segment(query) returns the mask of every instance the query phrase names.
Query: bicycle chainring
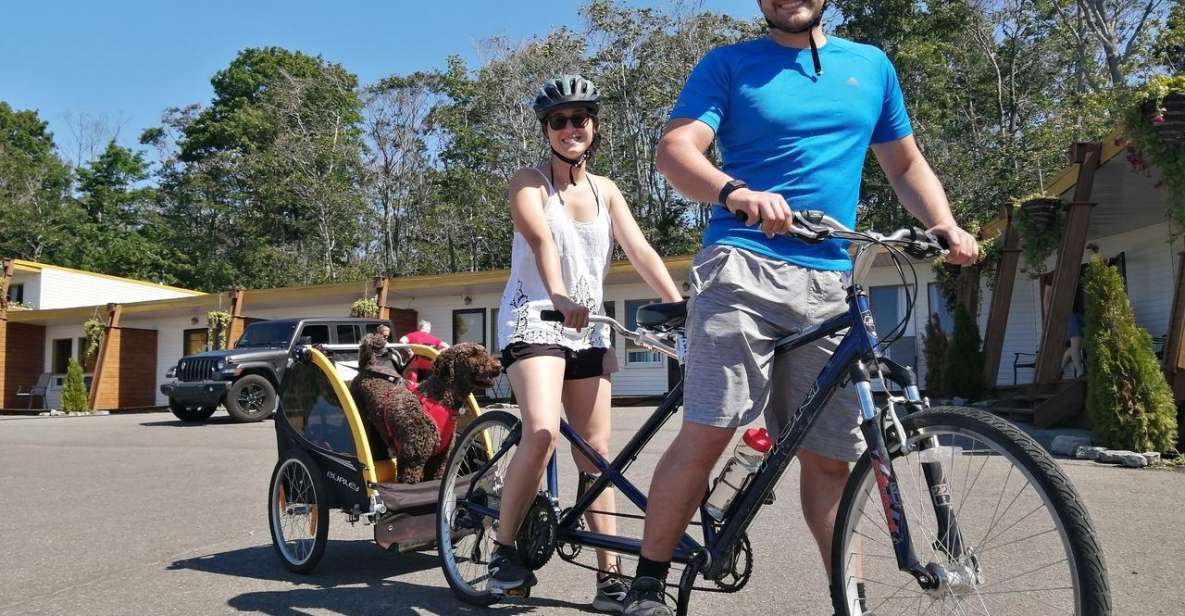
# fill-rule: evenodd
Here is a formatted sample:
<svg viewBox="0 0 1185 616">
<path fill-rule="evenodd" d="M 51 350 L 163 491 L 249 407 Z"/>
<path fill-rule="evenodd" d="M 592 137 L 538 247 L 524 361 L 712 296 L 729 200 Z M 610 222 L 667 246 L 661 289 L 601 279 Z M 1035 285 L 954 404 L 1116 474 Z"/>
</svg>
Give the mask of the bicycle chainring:
<svg viewBox="0 0 1185 616">
<path fill-rule="evenodd" d="M 519 530 L 516 540 L 516 546 L 521 559 L 530 570 L 538 570 L 546 564 L 557 547 L 558 521 L 555 509 L 546 494 L 539 493 L 530 506 Z"/>
<path fill-rule="evenodd" d="M 753 554 L 751 545 L 746 533 L 741 538 L 741 542 L 731 553 L 724 556 L 726 560 L 725 567 L 718 578 L 712 580 L 721 592 L 732 593 L 739 591 L 747 585 L 753 570 Z"/>
</svg>

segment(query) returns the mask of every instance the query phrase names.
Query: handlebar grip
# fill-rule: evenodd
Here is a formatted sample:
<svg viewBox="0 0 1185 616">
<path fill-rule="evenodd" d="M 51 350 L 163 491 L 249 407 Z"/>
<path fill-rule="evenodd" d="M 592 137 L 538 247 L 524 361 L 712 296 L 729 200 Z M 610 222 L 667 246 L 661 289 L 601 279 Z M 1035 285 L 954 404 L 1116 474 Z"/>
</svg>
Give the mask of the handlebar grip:
<svg viewBox="0 0 1185 616">
<path fill-rule="evenodd" d="M 743 224 L 748 224 L 748 215 L 743 211 L 737 210 L 733 212 L 735 217 L 737 221 Z"/>
<path fill-rule="evenodd" d="M 933 234 L 931 234 L 934 238 L 937 243 L 942 249 L 947 250 L 951 249 L 947 241 L 944 237 Z"/>
<path fill-rule="evenodd" d="M 542 321 L 553 322 L 564 322 L 564 317 L 563 313 L 557 310 L 545 309 L 540 312 L 540 318 Z"/>
</svg>

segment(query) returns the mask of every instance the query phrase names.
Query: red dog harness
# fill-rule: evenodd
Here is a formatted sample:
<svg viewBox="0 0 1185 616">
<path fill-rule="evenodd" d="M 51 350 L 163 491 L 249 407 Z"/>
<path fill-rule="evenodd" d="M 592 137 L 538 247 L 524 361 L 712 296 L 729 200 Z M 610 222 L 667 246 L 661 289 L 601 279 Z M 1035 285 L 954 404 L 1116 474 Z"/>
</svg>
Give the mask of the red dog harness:
<svg viewBox="0 0 1185 616">
<path fill-rule="evenodd" d="M 432 452 L 431 457 L 447 452 L 455 432 L 456 426 L 456 413 L 439 402 L 427 396 L 420 391 L 420 383 L 410 382 L 405 382 L 408 389 L 418 400 L 423 411 L 436 425 L 440 439 L 437 449 Z"/>
</svg>

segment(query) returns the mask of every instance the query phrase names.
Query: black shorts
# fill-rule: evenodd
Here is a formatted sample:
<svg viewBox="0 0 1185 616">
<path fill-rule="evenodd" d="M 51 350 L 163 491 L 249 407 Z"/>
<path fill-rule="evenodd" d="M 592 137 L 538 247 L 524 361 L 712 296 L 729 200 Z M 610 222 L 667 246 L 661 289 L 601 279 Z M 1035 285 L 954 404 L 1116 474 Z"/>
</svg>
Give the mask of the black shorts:
<svg viewBox="0 0 1185 616">
<path fill-rule="evenodd" d="M 559 357 L 566 360 L 564 380 L 574 380 L 608 375 L 617 370 L 616 356 L 606 348 L 593 347 L 577 351 L 555 344 L 536 344 L 521 342 L 515 342 L 502 349 L 501 360 L 502 367 L 505 371 L 516 361 L 530 357 L 541 356 Z"/>
</svg>

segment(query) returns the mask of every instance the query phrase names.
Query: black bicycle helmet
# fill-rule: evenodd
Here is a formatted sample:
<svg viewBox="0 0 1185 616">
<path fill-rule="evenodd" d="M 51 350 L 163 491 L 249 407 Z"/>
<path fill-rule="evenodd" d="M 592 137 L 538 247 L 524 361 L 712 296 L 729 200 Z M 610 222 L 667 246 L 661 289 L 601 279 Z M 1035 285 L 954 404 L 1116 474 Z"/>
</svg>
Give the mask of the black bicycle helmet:
<svg viewBox="0 0 1185 616">
<path fill-rule="evenodd" d="M 553 110 L 564 107 L 578 106 L 588 109 L 594 116 L 599 110 L 600 95 L 594 84 L 588 80 L 578 75 L 563 75 L 545 83 L 536 95 L 533 107 L 538 119 L 542 120 Z"/>
</svg>

